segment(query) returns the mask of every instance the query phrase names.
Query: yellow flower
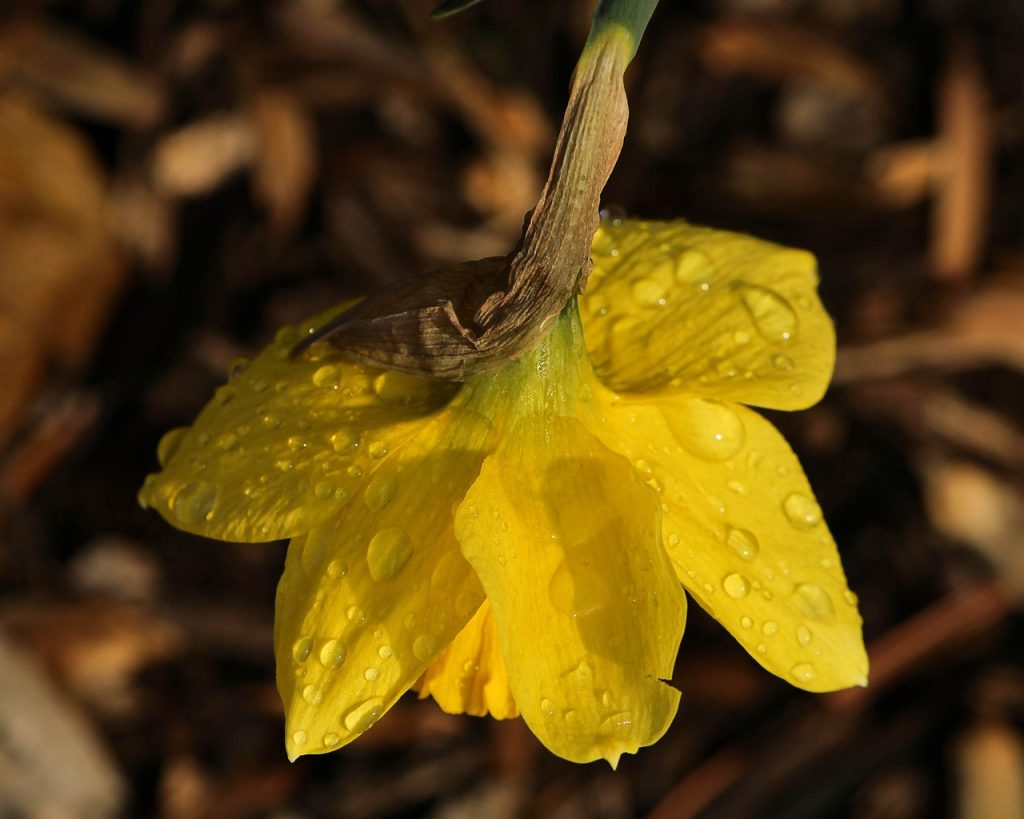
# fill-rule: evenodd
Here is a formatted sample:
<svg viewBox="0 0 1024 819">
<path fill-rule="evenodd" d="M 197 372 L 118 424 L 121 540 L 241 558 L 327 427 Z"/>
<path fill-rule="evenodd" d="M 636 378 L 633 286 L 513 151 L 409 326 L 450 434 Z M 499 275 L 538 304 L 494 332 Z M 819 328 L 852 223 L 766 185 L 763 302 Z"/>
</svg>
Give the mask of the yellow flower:
<svg viewBox="0 0 1024 819">
<path fill-rule="evenodd" d="M 658 740 L 675 715 L 680 694 L 669 685 L 685 620 L 685 589 L 768 670 L 806 690 L 824 691 L 866 683 L 867 664 L 855 598 L 847 587 L 834 543 L 796 457 L 770 423 L 741 404 L 788 410 L 807 407 L 822 397 L 835 359 L 833 327 L 817 296 L 812 256 L 743 236 L 676 223 L 605 220 L 593 243 L 594 268 L 585 297 L 569 304 L 545 341 L 523 359 L 460 384 L 431 382 L 354 364 L 322 341 L 297 361 L 288 358 L 292 345 L 342 309 L 280 331 L 274 343 L 221 387 L 191 428 L 168 432 L 159 449 L 163 471 L 149 478 L 139 497 L 181 529 L 231 541 L 291 540 L 277 599 L 275 642 L 289 756 L 330 751 L 363 733 L 411 686 L 452 712 L 522 717 L 549 750 L 572 761 L 609 760 Z"/>
</svg>

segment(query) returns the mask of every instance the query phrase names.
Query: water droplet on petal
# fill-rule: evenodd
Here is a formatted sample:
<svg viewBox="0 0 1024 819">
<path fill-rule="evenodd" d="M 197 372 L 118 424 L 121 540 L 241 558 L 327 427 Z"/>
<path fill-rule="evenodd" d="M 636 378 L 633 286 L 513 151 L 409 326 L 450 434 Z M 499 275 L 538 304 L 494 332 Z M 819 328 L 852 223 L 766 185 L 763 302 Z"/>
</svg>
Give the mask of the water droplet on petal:
<svg viewBox="0 0 1024 819">
<path fill-rule="evenodd" d="M 652 275 L 663 271 L 653 268 L 652 274 L 638 279 L 633 282 L 631 289 L 631 294 L 636 303 L 645 307 L 665 304 L 665 298 L 671 286 L 670 274 L 666 269 L 663 276 Z"/>
<path fill-rule="evenodd" d="M 389 504 L 396 494 L 398 487 L 398 478 L 392 475 L 376 475 L 367 486 L 364 493 L 364 501 L 369 508 L 374 511 L 381 511 Z"/>
<path fill-rule="evenodd" d="M 752 533 L 747 530 L 728 526 L 726 534 L 726 544 L 742 559 L 746 561 L 751 561 L 758 555 L 760 548 L 758 540 Z"/>
<path fill-rule="evenodd" d="M 724 461 L 735 455 L 742 447 L 745 437 L 745 430 L 739 415 L 725 403 L 710 399 L 693 399 L 680 407 L 672 424 L 672 434 L 686 450 L 697 457 L 710 462 Z"/>
<path fill-rule="evenodd" d="M 314 487 L 314 494 L 318 499 L 323 500 L 331 497 L 335 491 L 334 485 L 328 481 L 318 481 Z"/>
<path fill-rule="evenodd" d="M 341 743 L 341 738 L 337 733 L 331 732 L 324 735 L 323 740 L 324 746 L 330 748 L 336 747 Z"/>
<path fill-rule="evenodd" d="M 802 614 L 811 619 L 823 622 L 831 621 L 835 615 L 833 602 L 827 592 L 816 584 L 799 584 L 793 592 L 794 602 Z"/>
<path fill-rule="evenodd" d="M 552 717 L 555 713 L 555 705 L 549 698 L 543 698 L 540 703 L 540 707 L 545 716 Z"/>
<path fill-rule="evenodd" d="M 328 364 L 320 367 L 313 374 L 312 379 L 315 386 L 322 388 L 337 389 L 340 382 L 340 373 L 336 366 Z"/>
<path fill-rule="evenodd" d="M 298 730 L 300 731 L 295 731 L 292 735 L 292 739 L 293 743 L 297 746 L 301 746 L 305 744 L 308 740 L 308 735 L 306 731 Z"/>
<path fill-rule="evenodd" d="M 234 358 L 228 363 L 227 374 L 229 381 L 233 381 L 245 372 L 251 363 L 249 358 L 243 356 L 239 356 Z"/>
<path fill-rule="evenodd" d="M 469 591 L 464 591 L 457 598 L 455 604 L 456 611 L 460 616 L 467 617 L 475 611 L 479 607 L 483 600 L 481 596 L 475 592 Z"/>
<path fill-rule="evenodd" d="M 736 494 L 742 496 L 749 494 L 749 490 L 745 484 L 737 480 L 731 480 L 727 482 L 727 487 Z"/>
<path fill-rule="evenodd" d="M 732 573 L 723 578 L 722 585 L 724 590 L 728 596 L 734 599 L 741 599 L 747 596 L 749 592 L 749 583 L 743 575 L 736 573 Z"/>
<path fill-rule="evenodd" d="M 805 626 L 801 625 L 797 627 L 796 632 L 797 639 L 800 645 L 805 646 L 809 645 L 812 640 L 812 632 Z"/>
<path fill-rule="evenodd" d="M 795 313 L 784 297 L 774 291 L 757 285 L 739 283 L 733 286 L 743 305 L 749 313 L 758 332 L 768 341 L 777 342 L 789 341 L 797 336 L 798 321 Z"/>
<path fill-rule="evenodd" d="M 774 636 L 778 631 L 778 625 L 773 621 L 766 621 L 763 625 L 761 630 L 764 635 L 768 637 Z"/>
<path fill-rule="evenodd" d="M 362 733 L 369 729 L 379 718 L 383 712 L 384 703 L 382 698 L 374 697 L 364 701 L 353 708 L 344 716 L 343 723 L 346 729 L 352 733 Z"/>
<path fill-rule="evenodd" d="M 302 697 L 305 702 L 310 705 L 317 705 L 321 703 L 323 698 L 322 692 L 314 685 L 310 684 L 305 686 L 302 691 Z"/>
<path fill-rule="evenodd" d="M 786 372 L 791 372 L 794 368 L 794 362 L 787 356 L 780 354 L 774 354 L 771 359 L 773 366 L 777 369 Z"/>
<path fill-rule="evenodd" d="M 165 467 L 178 451 L 185 436 L 190 429 L 186 427 L 178 427 L 169 431 L 162 436 L 157 447 L 157 458 L 161 467 Z"/>
<path fill-rule="evenodd" d="M 715 265 L 707 254 L 702 251 L 690 248 L 683 252 L 676 261 L 675 278 L 679 283 L 692 285 L 702 283 L 715 269 Z"/>
<path fill-rule="evenodd" d="M 341 640 L 333 639 L 325 643 L 321 649 L 319 656 L 321 664 L 328 668 L 335 668 L 341 665 L 345 660 L 347 653 L 346 645 Z"/>
<path fill-rule="evenodd" d="M 379 459 L 385 457 L 388 453 L 388 445 L 383 441 L 377 440 L 370 443 L 367 448 L 367 452 L 372 459 Z"/>
<path fill-rule="evenodd" d="M 814 680 L 816 676 L 816 672 L 814 666 L 809 663 L 800 663 L 792 667 L 791 674 L 798 682 L 806 684 Z"/>
<path fill-rule="evenodd" d="M 412 544 L 408 536 L 403 530 L 396 528 L 389 528 L 381 531 L 373 536 L 367 550 L 367 561 L 371 577 L 378 582 L 385 581 L 397 575 L 409 561 L 413 550 Z"/>
<path fill-rule="evenodd" d="M 354 451 L 358 446 L 358 438 L 347 430 L 341 430 L 331 435 L 329 440 L 335 452 L 344 454 Z"/>
<path fill-rule="evenodd" d="M 748 616 L 743 616 L 741 620 L 741 624 L 743 628 L 750 629 L 753 625 L 753 620 Z"/>
<path fill-rule="evenodd" d="M 857 607 L 859 600 L 856 594 L 850 590 L 846 590 L 843 595 L 845 602 L 852 607 Z"/>
<path fill-rule="evenodd" d="M 390 646 L 386 645 L 381 645 L 378 650 L 378 656 L 382 659 L 387 659 L 391 657 L 393 653 L 393 651 Z"/>
<path fill-rule="evenodd" d="M 215 444 L 218 448 L 225 452 L 233 451 L 239 448 L 240 444 L 240 438 L 235 434 L 230 432 L 222 434 L 216 439 Z"/>
<path fill-rule="evenodd" d="M 174 496 L 171 502 L 171 510 L 176 518 L 187 525 L 197 525 L 209 520 L 212 516 L 212 512 L 217 496 L 217 488 L 213 484 L 201 481 L 184 485 Z"/>
<path fill-rule="evenodd" d="M 379 677 L 379 669 L 371 666 L 366 669 L 364 673 L 364 678 L 368 681 L 372 682 L 377 680 Z"/>
<path fill-rule="evenodd" d="M 592 567 L 578 562 L 570 568 L 569 561 L 563 560 L 553 574 L 549 587 L 552 603 L 557 610 L 572 617 L 581 617 L 591 614 L 607 605 L 610 596 L 606 580 Z"/>
<path fill-rule="evenodd" d="M 786 497 L 783 503 L 783 509 L 787 518 L 794 527 L 801 529 L 811 529 L 820 523 L 822 519 L 821 509 L 813 499 L 801 493 L 792 493 Z"/>
<path fill-rule="evenodd" d="M 349 621 L 354 624 L 360 624 L 366 621 L 366 613 L 361 607 L 354 605 L 348 608 L 346 612 L 346 616 Z"/>
<path fill-rule="evenodd" d="M 295 325 L 283 325 L 276 333 L 274 337 L 274 344 L 288 348 L 288 352 L 298 341 L 300 337 L 300 333 L 298 329 Z"/>
<path fill-rule="evenodd" d="M 299 639 L 293 644 L 292 655 L 295 662 L 300 664 L 306 661 L 310 654 L 313 646 L 313 637 L 305 636 Z"/>
<path fill-rule="evenodd" d="M 422 634 L 415 639 L 413 643 L 413 653 L 416 658 L 422 661 L 426 661 L 432 659 L 439 649 L 439 640 L 434 636 L 430 634 Z"/>
</svg>

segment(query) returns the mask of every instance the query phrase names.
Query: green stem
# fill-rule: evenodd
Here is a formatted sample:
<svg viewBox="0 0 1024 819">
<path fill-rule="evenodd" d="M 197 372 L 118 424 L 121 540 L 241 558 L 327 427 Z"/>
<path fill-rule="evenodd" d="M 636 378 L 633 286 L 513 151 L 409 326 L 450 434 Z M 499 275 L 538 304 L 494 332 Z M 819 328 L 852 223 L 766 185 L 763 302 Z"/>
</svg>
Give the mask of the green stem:
<svg viewBox="0 0 1024 819">
<path fill-rule="evenodd" d="M 612 25 L 620 26 L 629 32 L 634 43 L 634 54 L 649 21 L 658 3 L 658 0 L 600 0 L 595 10 L 587 42 L 584 47 L 584 53 L 591 43 Z"/>
</svg>

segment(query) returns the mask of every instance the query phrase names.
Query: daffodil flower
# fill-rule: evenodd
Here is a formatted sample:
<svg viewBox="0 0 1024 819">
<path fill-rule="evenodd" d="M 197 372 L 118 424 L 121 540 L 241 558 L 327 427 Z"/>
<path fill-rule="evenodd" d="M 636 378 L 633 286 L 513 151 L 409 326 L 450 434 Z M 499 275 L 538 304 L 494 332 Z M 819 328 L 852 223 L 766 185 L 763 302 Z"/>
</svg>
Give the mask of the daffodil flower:
<svg viewBox="0 0 1024 819">
<path fill-rule="evenodd" d="M 294 361 L 289 354 L 298 341 L 333 319 L 343 307 L 282 331 L 252 363 L 239 364 L 190 428 L 169 432 L 158 447 L 163 471 L 149 477 L 139 498 L 180 529 L 233 542 L 291 539 L 277 597 L 275 636 L 279 688 L 285 707 L 289 756 L 333 751 L 364 733 L 411 687 L 449 711 L 522 718 L 552 752 L 573 761 L 616 760 L 658 740 L 673 720 L 681 694 L 669 685 L 685 623 L 686 592 L 723 625 L 762 667 L 803 689 L 825 691 L 866 683 L 867 666 L 856 599 L 847 586 L 833 540 L 797 459 L 773 426 L 745 405 L 792 411 L 815 404 L 826 388 L 835 356 L 833 327 L 817 296 L 813 256 L 737 234 L 674 223 L 605 219 L 592 243 L 593 270 L 585 296 L 570 301 L 539 346 L 500 369 L 446 384 L 354 363 L 322 340 Z"/>
</svg>

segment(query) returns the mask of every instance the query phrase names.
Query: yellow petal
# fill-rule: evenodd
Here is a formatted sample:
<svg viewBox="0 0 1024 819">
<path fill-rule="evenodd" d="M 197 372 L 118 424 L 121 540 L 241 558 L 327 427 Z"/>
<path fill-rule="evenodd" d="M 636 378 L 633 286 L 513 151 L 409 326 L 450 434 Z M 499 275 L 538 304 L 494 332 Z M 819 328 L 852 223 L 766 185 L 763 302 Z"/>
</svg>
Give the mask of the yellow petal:
<svg viewBox="0 0 1024 819">
<path fill-rule="evenodd" d="M 506 671 L 500 650 L 490 602 L 485 600 L 476 613 L 451 644 L 431 665 L 416 686 L 421 698 L 432 696 L 444 711 L 451 713 L 464 713 L 476 716 L 490 715 L 498 720 L 519 716 L 519 711 L 510 690 Z"/>
<path fill-rule="evenodd" d="M 343 511 L 339 520 L 292 541 L 278 592 L 275 631 L 279 691 L 285 706 L 287 747 L 290 756 L 331 751 L 360 735 L 409 688 L 462 629 L 484 599 L 480 583 L 459 550 L 452 531 L 453 508 L 475 478 L 494 436 L 489 421 L 456 406 L 428 422 L 421 432 L 378 468 L 365 488 Z"/>
<path fill-rule="evenodd" d="M 799 463 L 784 439 L 768 421 L 743 406 L 694 397 L 657 395 L 650 398 L 611 400 L 606 411 L 607 434 L 627 448 L 638 473 L 659 491 L 665 512 L 663 523 L 664 542 L 681 581 L 707 611 L 720 621 L 763 667 L 799 687 L 817 692 L 866 684 L 867 662 L 856 599 L 848 588 L 835 544 Z"/>
<path fill-rule="evenodd" d="M 823 395 L 833 370 L 835 354 L 834 329 L 816 294 L 817 269 L 813 255 L 739 234 L 694 226 L 684 222 L 643 222 L 634 220 L 604 219 L 591 247 L 594 266 L 581 306 L 588 349 L 599 377 L 615 390 L 641 391 L 668 385 L 711 397 L 778 409 L 798 409 L 812 405 Z"/>
<path fill-rule="evenodd" d="M 615 766 L 620 755 L 653 743 L 664 733 L 675 714 L 680 693 L 661 681 L 670 677 L 685 619 L 685 599 L 659 541 L 658 506 L 655 495 L 633 477 L 628 461 L 604 447 L 578 420 L 540 413 L 520 416 L 507 431 L 497 452 L 488 458 L 456 516 L 456 535 L 492 603 L 494 617 L 513 695 L 529 727 L 551 751 L 574 762 L 605 758 Z"/>
<path fill-rule="evenodd" d="M 453 387 L 344 362 L 327 344 L 319 343 L 305 355 L 293 361 L 288 353 L 304 333 L 323 324 L 341 309 L 337 308 L 298 327 L 290 326 L 279 331 L 273 344 L 250 363 L 238 362 L 228 384 L 221 387 L 190 428 L 175 429 L 163 437 L 158 452 L 164 470 L 149 477 L 140 493 L 140 502 L 155 509 L 177 528 L 223 540 L 250 542 L 292 537 L 323 525 L 363 488 L 376 461 L 401 444 L 421 426 L 420 418 L 444 403 L 452 395 Z"/>
</svg>

